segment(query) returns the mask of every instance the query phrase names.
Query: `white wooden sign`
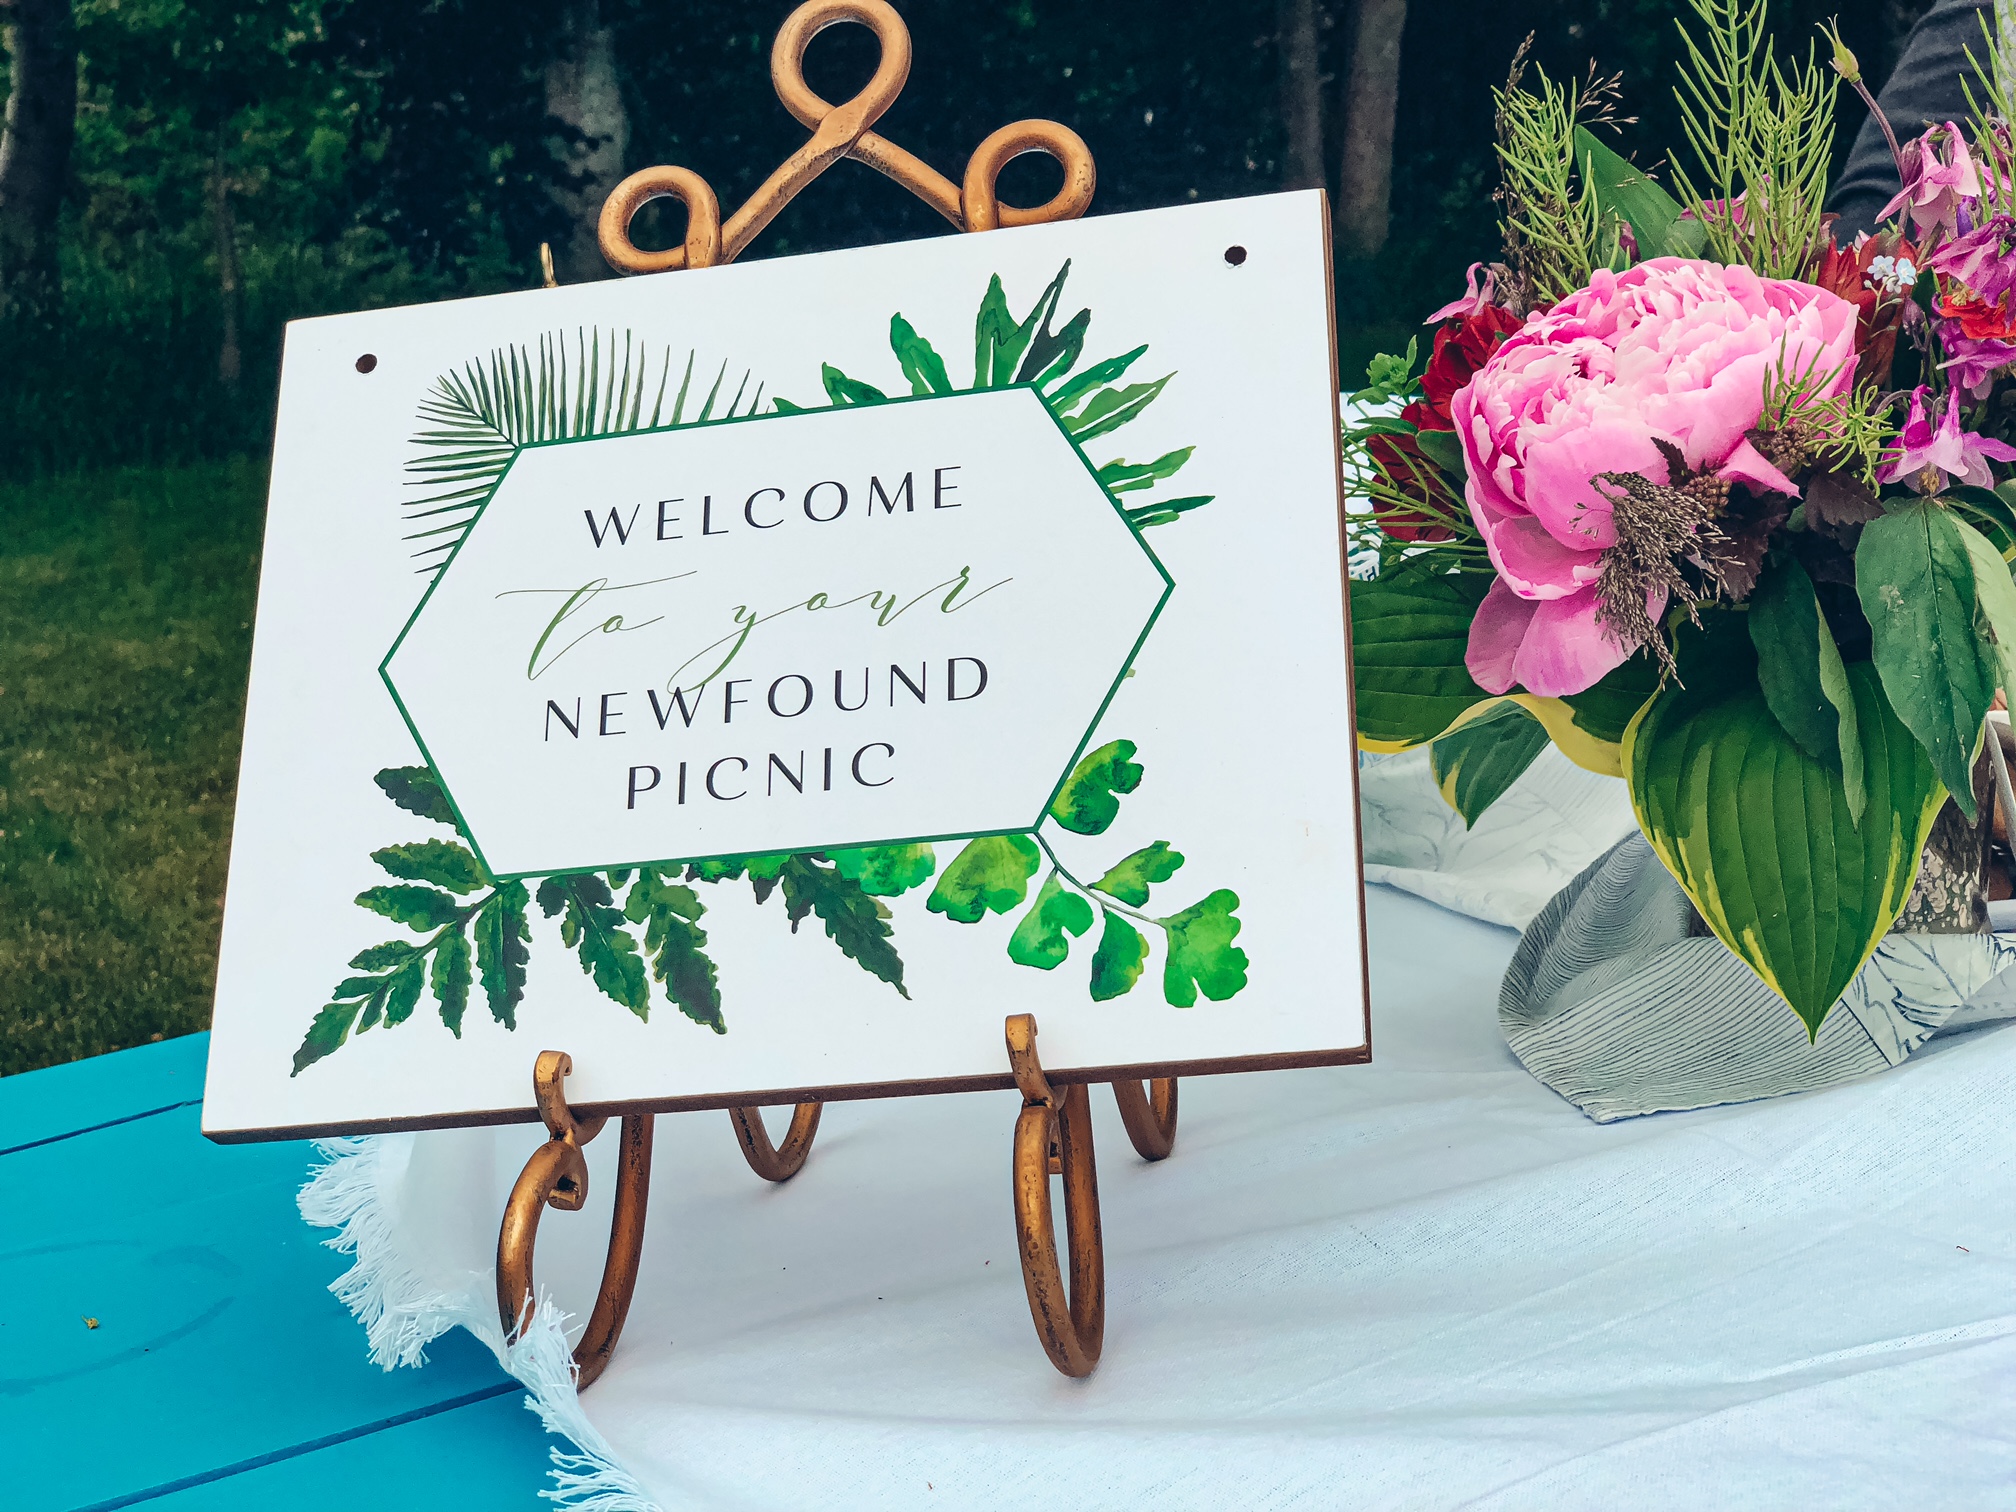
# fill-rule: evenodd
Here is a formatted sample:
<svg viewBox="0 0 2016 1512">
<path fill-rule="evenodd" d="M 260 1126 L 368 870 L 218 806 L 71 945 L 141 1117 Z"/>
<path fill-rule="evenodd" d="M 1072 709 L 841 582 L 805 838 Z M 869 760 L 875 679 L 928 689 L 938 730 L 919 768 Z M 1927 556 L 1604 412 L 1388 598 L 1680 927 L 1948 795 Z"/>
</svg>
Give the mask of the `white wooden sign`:
<svg viewBox="0 0 2016 1512">
<path fill-rule="evenodd" d="M 318 320 L 289 327 L 205 1117 L 214 1138 L 529 1118 L 529 1067 L 540 1049 L 569 1051 L 578 1106 L 712 1106 L 1004 1085 L 1003 1015 L 1037 1013 L 1052 1074 L 1172 1074 L 1366 1059 L 1368 1027 L 1327 253 L 1321 196 L 1309 192 Z"/>
</svg>

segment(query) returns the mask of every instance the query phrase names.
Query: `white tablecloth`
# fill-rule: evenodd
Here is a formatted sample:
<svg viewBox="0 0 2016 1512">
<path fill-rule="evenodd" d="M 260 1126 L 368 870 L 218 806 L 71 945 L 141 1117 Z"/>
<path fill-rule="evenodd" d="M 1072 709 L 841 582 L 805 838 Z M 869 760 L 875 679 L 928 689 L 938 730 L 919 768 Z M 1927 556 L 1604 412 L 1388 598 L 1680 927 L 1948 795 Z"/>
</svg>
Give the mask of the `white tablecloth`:
<svg viewBox="0 0 2016 1512">
<path fill-rule="evenodd" d="M 774 1189 L 746 1170 L 722 1113 L 661 1117 L 643 1278 L 617 1360 L 572 1412 L 543 1378 L 548 1415 L 586 1442 L 579 1505 L 676 1509 L 1098 1508 L 1639 1509 L 2016 1507 L 2016 1031 L 1962 1033 L 1873 1080 L 1764 1103 L 1594 1125 L 1520 1069 L 1498 1036 L 1494 998 L 1516 935 L 1374 886 L 1374 1062 L 1371 1066 L 1185 1080 L 1176 1154 L 1152 1167 L 1133 1156 L 1106 1092 L 1094 1093 L 1109 1284 L 1105 1360 L 1086 1382 L 1058 1376 L 1033 1337 L 1016 1264 L 1008 1176 L 1014 1093 L 831 1105 L 803 1175 Z M 388 1356 L 461 1319 L 496 1342 L 489 1265 L 504 1191 L 539 1134 L 519 1127 L 353 1142 L 306 1201 L 319 1218 L 347 1217 L 363 1263 L 352 1293 Z M 586 1213 L 546 1215 L 539 1272 L 561 1305 L 585 1315 L 606 1238 L 608 1135 L 591 1147 L 599 1185 Z M 510 1357 L 532 1378 L 537 1338 Z"/>
</svg>

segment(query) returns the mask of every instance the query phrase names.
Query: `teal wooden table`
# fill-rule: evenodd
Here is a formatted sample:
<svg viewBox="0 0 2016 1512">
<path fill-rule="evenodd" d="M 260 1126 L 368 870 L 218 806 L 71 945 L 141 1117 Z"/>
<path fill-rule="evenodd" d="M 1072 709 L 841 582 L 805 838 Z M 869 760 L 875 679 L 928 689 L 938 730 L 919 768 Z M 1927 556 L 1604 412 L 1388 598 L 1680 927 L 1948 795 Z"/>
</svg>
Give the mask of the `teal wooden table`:
<svg viewBox="0 0 2016 1512">
<path fill-rule="evenodd" d="M 459 1330 L 435 1342 L 425 1369 L 382 1372 L 367 1361 L 363 1331 L 325 1287 L 348 1264 L 299 1219 L 293 1200 L 313 1155 L 301 1142 L 217 1147 L 198 1132 L 207 1034 L 0 1080 L 0 1505 L 12 1512 L 90 1512 L 145 1504 L 162 1512 L 353 1511 L 361 1506 L 446 1512 L 543 1507 L 549 1437 L 487 1351 Z"/>
</svg>

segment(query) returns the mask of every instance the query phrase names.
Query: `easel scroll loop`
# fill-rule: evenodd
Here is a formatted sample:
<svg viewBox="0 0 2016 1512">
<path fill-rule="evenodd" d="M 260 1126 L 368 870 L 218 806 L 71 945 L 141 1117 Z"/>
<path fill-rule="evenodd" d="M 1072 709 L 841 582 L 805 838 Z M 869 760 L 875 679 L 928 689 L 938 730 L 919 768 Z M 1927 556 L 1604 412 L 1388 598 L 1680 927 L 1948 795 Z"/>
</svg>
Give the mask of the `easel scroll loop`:
<svg viewBox="0 0 2016 1512">
<path fill-rule="evenodd" d="M 1088 210 L 1096 188 L 1096 170 L 1090 149 L 1077 134 L 1059 123 L 1034 118 L 1009 124 L 988 135 L 969 161 L 960 195 L 966 230 L 979 231 L 1079 218 Z M 1064 171 L 1064 182 L 1057 195 L 1040 207 L 1024 208 L 1000 204 L 995 187 L 1001 170 L 1016 157 L 1039 151 L 1053 157 Z"/>
<path fill-rule="evenodd" d="M 623 272 L 643 273 L 712 266 L 721 261 L 722 232 L 718 200 L 712 188 L 698 173 L 677 166 L 656 166 L 628 176 L 607 198 L 598 218 L 598 240 L 606 258 Z M 683 245 L 660 253 L 637 249 L 627 236 L 630 223 L 645 204 L 666 197 L 679 199 L 687 208 L 688 220 Z M 623 248 L 625 261 L 619 264 L 611 247 Z"/>
<path fill-rule="evenodd" d="M 535 1099 L 551 1137 L 529 1159 L 510 1194 L 498 1236 L 496 1287 L 500 1321 L 508 1339 L 519 1331 L 537 1300 L 533 1263 L 542 1208 L 578 1211 L 586 1200 L 589 1174 L 582 1147 L 601 1131 L 607 1119 L 578 1120 L 564 1099 L 563 1079 L 572 1071 L 571 1058 L 561 1051 L 541 1052 L 534 1069 Z M 601 1284 L 587 1324 L 573 1355 L 583 1389 L 597 1379 L 606 1367 L 620 1336 L 636 1286 L 646 1218 L 654 1127 L 652 1114 L 623 1117 L 609 1246 Z"/>
<path fill-rule="evenodd" d="M 1103 1348 L 1105 1291 L 1097 1175 L 1087 1088 L 1079 1083 L 1053 1092 L 1035 1054 L 1036 1023 L 1030 1014 L 1008 1016 L 1005 1027 L 1010 1064 L 1025 1101 L 1015 1127 L 1012 1178 L 1021 1265 L 1033 1322 L 1047 1355 L 1060 1373 L 1079 1378 L 1092 1374 Z M 1069 1290 L 1059 1265 L 1050 1186 L 1053 1128 L 1064 1182 L 1069 1262 Z"/>
<path fill-rule="evenodd" d="M 1092 155 L 1081 137 L 1059 123 L 1032 119 L 1013 123 L 987 136 L 968 164 L 962 185 L 956 185 L 920 159 L 871 129 L 898 97 L 909 75 L 913 50 L 907 26 L 886 0 L 807 0 L 780 27 L 771 54 L 772 82 L 782 105 L 812 133 L 723 224 L 714 192 L 696 173 L 676 167 L 653 167 L 629 176 L 610 194 L 598 223 L 598 239 L 606 262 L 625 275 L 731 263 L 800 192 L 842 157 L 853 157 L 901 184 L 963 232 L 1076 218 L 1089 207 L 1097 180 Z M 859 93 L 837 106 L 825 100 L 805 82 L 803 64 L 808 45 L 823 29 L 851 21 L 873 30 L 882 49 L 875 73 Z M 1046 204 L 1028 209 L 999 204 L 994 185 L 1007 161 L 1034 150 L 1056 157 L 1064 171 L 1064 188 Z M 689 211 L 684 244 L 661 252 L 640 250 L 629 237 L 630 222 L 645 203 L 665 196 L 680 198 Z"/>
</svg>

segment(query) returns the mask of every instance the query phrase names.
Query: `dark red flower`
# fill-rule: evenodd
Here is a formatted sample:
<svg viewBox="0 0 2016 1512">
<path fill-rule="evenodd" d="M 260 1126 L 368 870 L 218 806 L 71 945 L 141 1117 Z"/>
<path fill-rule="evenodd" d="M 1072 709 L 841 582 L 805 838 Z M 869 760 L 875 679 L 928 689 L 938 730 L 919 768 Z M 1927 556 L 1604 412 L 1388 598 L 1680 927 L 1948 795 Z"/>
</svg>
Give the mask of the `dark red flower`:
<svg viewBox="0 0 2016 1512">
<path fill-rule="evenodd" d="M 1919 254 L 1916 246 L 1897 232 L 1889 231 L 1859 238 L 1849 248 L 1841 248 L 1828 239 L 1812 282 L 1816 285 L 1858 306 L 1856 378 L 1873 378 L 1880 388 L 1888 382 L 1906 298 L 1917 275 Z"/>
<path fill-rule="evenodd" d="M 1439 327 L 1421 383 L 1423 398 L 1404 406 L 1399 417 L 1421 431 L 1454 431 L 1449 402 L 1522 321 L 1501 307 L 1481 303 Z M 1436 513 L 1458 513 L 1466 506 L 1437 467 L 1424 457 L 1412 436 L 1375 436 L 1367 444 L 1376 465 L 1398 492 L 1436 507 Z M 1374 513 L 1383 531 L 1395 540 L 1431 542 L 1452 539 L 1453 531 L 1435 522 L 1433 514 L 1410 510 L 1389 500 L 1374 502 Z"/>
</svg>

